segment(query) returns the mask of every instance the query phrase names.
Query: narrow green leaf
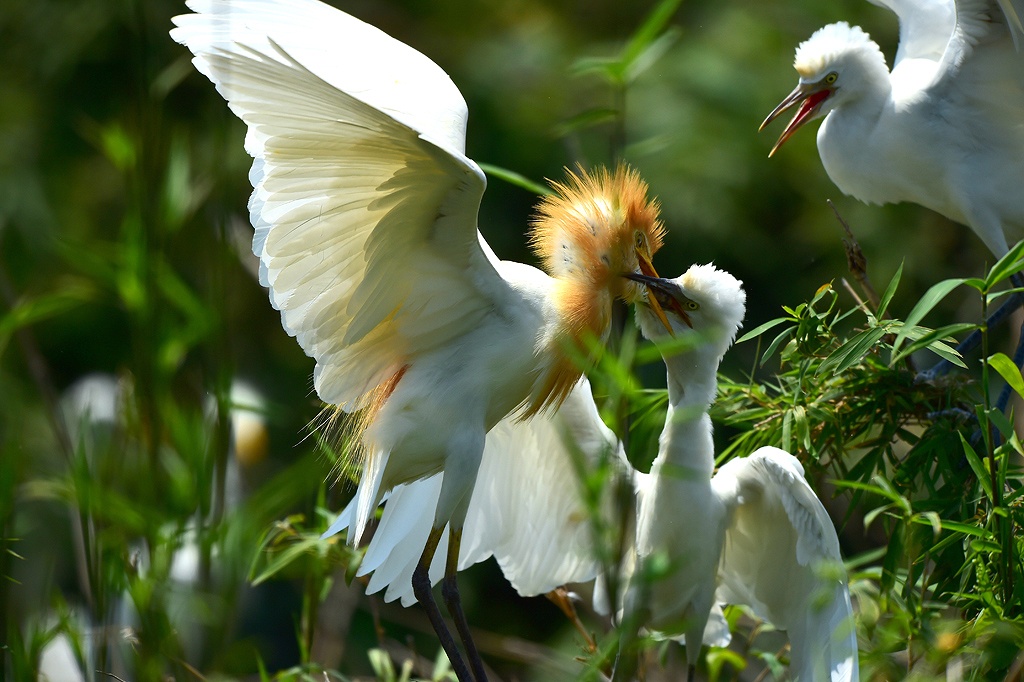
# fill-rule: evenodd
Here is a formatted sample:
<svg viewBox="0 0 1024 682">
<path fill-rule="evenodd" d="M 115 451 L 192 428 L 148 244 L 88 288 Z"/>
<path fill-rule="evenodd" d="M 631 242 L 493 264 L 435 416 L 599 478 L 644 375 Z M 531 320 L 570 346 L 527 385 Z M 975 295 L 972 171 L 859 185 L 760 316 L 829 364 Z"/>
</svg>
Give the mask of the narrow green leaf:
<svg viewBox="0 0 1024 682">
<path fill-rule="evenodd" d="M 634 82 L 642 74 L 661 59 L 679 39 L 681 33 L 678 29 L 674 30 L 670 28 L 652 42 L 644 49 L 623 65 L 624 81 L 627 84 Z"/>
<path fill-rule="evenodd" d="M 996 353 L 987 359 L 989 366 L 996 370 L 1012 389 L 1019 395 L 1024 397 L 1024 377 L 1022 377 L 1021 371 L 1008 356 L 1002 353 Z"/>
<path fill-rule="evenodd" d="M 993 288 L 1000 282 L 1007 279 L 1014 274 L 1024 270 L 1024 241 L 1017 244 L 993 265 L 985 279 L 985 294 Z"/>
<path fill-rule="evenodd" d="M 790 328 L 780 333 L 771 343 L 762 356 L 760 363 L 763 366 L 774 354 L 779 346 L 791 336 L 794 332 L 794 328 Z"/>
<path fill-rule="evenodd" d="M 859 333 L 827 357 L 821 364 L 815 374 L 819 375 L 834 369 L 834 374 L 838 376 L 863 359 L 866 354 L 870 352 L 886 333 L 884 327 L 872 327 Z"/>
<path fill-rule="evenodd" d="M 619 111 L 611 108 L 593 108 L 582 112 L 572 117 L 555 127 L 554 131 L 554 135 L 559 138 L 565 137 L 579 130 L 590 128 L 594 126 L 616 120 L 619 115 Z"/>
<path fill-rule="evenodd" d="M 894 351 L 899 349 L 910 329 L 914 327 L 940 302 L 954 289 L 966 282 L 962 278 L 944 280 L 932 286 L 918 302 L 911 311 L 905 320 L 904 327 L 898 335 L 893 345 Z"/>
<path fill-rule="evenodd" d="M 776 318 L 762 324 L 741 336 L 735 343 L 741 343 L 759 336 L 764 332 L 786 322 L 792 322 L 791 318 Z"/>
<path fill-rule="evenodd" d="M 986 495 L 987 499 L 993 500 L 993 493 L 988 470 L 973 448 L 962 433 L 958 433 L 966 457 L 978 481 Z"/>
<path fill-rule="evenodd" d="M 633 34 L 622 51 L 620 59 L 624 73 L 653 44 L 672 18 L 681 3 L 681 0 L 662 0 L 647 17 Z"/>
<path fill-rule="evenodd" d="M 893 504 L 887 504 L 873 509 L 869 511 L 864 515 L 863 524 L 865 528 L 869 528 L 876 518 L 881 514 L 892 508 Z"/>
<path fill-rule="evenodd" d="M 945 339 L 955 337 L 956 334 L 972 331 L 977 327 L 972 323 L 954 323 L 923 333 L 911 343 L 901 350 L 895 353 L 890 360 L 890 366 L 894 366 L 906 357 L 918 351 L 926 348 L 937 354 L 943 355 L 945 353 L 953 352 L 952 361 L 959 366 L 966 367 L 960 356 L 947 345 L 943 344 L 944 353 L 940 353 L 935 347 L 935 343 L 942 343 Z M 916 327 L 910 332 L 905 326 L 900 335 L 905 339 L 922 330 L 922 327 Z M 894 343 L 894 349 L 898 345 Z"/>
<path fill-rule="evenodd" d="M 944 519 L 939 519 L 938 522 L 943 530 L 953 531 L 961 534 L 984 538 L 993 538 L 994 536 L 991 532 L 986 529 L 960 522 Z M 932 521 L 918 517 L 914 518 L 915 523 L 934 525 Z"/>
<path fill-rule="evenodd" d="M 511 184 L 541 196 L 545 196 L 552 193 L 551 188 L 536 182 L 516 172 L 495 165 L 483 163 L 478 163 L 479 167 L 488 175 L 505 181 Z"/>
<path fill-rule="evenodd" d="M 891 279 L 887 287 L 880 300 L 876 314 L 879 319 L 883 317 L 887 308 L 895 293 L 901 279 L 904 262 L 902 260 L 894 275 Z"/>
</svg>

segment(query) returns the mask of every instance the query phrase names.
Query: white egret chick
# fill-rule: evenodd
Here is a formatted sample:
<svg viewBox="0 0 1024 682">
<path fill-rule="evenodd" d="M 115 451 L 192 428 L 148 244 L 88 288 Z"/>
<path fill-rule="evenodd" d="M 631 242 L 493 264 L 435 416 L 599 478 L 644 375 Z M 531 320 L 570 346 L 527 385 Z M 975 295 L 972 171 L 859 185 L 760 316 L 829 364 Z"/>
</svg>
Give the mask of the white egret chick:
<svg viewBox="0 0 1024 682">
<path fill-rule="evenodd" d="M 316 0 L 189 0 L 192 13 L 177 17 L 171 36 L 195 54 L 193 61 L 248 127 L 244 148 L 254 157 L 250 178 L 254 188 L 249 207 L 261 276 L 286 330 L 316 362 L 313 384 L 322 401 L 359 414 L 351 434 L 361 450 L 362 475 L 356 494 L 352 542 L 356 542 L 386 492 L 399 485 L 445 472 L 429 533 L 411 581 L 461 681 L 486 677 L 459 603 L 455 579 L 462 531 L 488 431 L 509 413 L 524 419 L 562 403 L 582 375 L 570 347 L 607 334 L 613 298 L 635 301 L 643 286 L 622 277 L 637 272 L 655 274 L 649 260 L 662 243 L 663 228 L 645 183 L 630 169 L 573 174 L 540 204 L 530 238 L 547 271 L 496 258 L 476 227 L 486 176 L 465 153 L 467 106 L 448 75 L 424 55 L 371 26 Z M 431 594 L 428 569 L 446 527 L 450 530 L 443 595 L 467 650 L 473 675 L 460 657 Z"/>
<path fill-rule="evenodd" d="M 899 15 L 900 43 L 891 73 L 879 47 L 861 28 L 841 22 L 823 27 L 797 48 L 794 64 L 800 83 L 761 124 L 762 129 L 784 111 L 800 106 L 771 151 L 770 156 L 803 124 L 823 116 L 816 143 L 826 172 L 841 191 L 869 204 L 914 202 L 970 227 L 997 257 L 1008 252 L 1008 243 L 1024 236 L 1024 87 L 1024 56 L 1014 44 L 1024 31 L 1020 21 L 1022 0 L 877 0 Z"/>
<path fill-rule="evenodd" d="M 823 506 L 805 480 L 799 460 L 778 448 L 762 447 L 749 456 L 730 460 L 714 476 L 715 456 L 709 408 L 717 390 L 716 374 L 722 357 L 731 344 L 744 316 L 745 294 L 738 280 L 711 265 L 697 265 L 675 280 L 641 278 L 650 286 L 650 297 L 660 300 L 678 339 L 696 339 L 690 349 L 664 355 L 667 371 L 669 405 L 658 453 L 649 474 L 637 474 L 636 554 L 638 563 L 656 555 L 668 559 L 667 573 L 648 581 L 641 570 L 633 572 L 626 586 L 623 620 L 672 636 L 684 635 L 691 680 L 703 639 L 716 639 L 720 629 L 708 625 L 710 613 L 718 603 L 747 604 L 759 616 L 789 633 L 792 677 L 805 682 L 858 680 L 857 648 L 850 597 L 844 580 L 837 534 Z M 643 335 L 657 343 L 667 336 L 648 305 L 637 306 L 637 318 Z"/>
</svg>

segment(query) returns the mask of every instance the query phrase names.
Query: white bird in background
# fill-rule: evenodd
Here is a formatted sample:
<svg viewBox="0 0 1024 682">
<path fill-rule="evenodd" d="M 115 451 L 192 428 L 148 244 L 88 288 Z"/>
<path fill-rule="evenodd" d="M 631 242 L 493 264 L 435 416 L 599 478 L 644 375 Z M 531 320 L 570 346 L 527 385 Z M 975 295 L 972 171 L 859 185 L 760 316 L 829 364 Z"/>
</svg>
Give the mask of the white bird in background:
<svg viewBox="0 0 1024 682">
<path fill-rule="evenodd" d="M 787 109 L 800 107 L 773 147 L 771 155 L 804 123 L 824 116 L 816 141 L 825 171 L 842 192 L 868 203 L 914 202 L 970 227 L 997 257 L 1008 252 L 1008 241 L 1024 237 L 1024 55 L 1015 46 L 1024 30 L 1019 17 L 1024 11 L 1024 0 L 876 0 L 898 14 L 901 38 L 891 73 L 877 44 L 860 28 L 841 22 L 823 27 L 797 48 L 794 65 L 800 77 L 798 85 L 762 123 L 762 129 Z"/>
<path fill-rule="evenodd" d="M 445 472 L 430 532 L 411 581 L 460 679 L 472 679 L 431 596 L 428 569 L 446 526 L 451 532 L 443 593 L 478 680 L 485 674 L 460 607 L 455 579 L 462 530 L 488 431 L 510 412 L 523 419 L 560 404 L 582 376 L 572 347 L 607 334 L 613 298 L 630 302 L 640 297 L 643 286 L 622 277 L 638 270 L 653 275 L 650 257 L 661 245 L 663 231 L 657 208 L 637 174 L 625 168 L 573 175 L 539 206 L 530 237 L 549 274 L 524 264 L 497 260 L 477 229 L 477 216 L 485 184 L 484 173 L 464 154 L 467 104 L 448 76 L 426 57 L 375 28 L 316 0 L 189 0 L 194 13 L 176 17 L 172 37 L 196 54 L 193 61 L 248 127 L 245 148 L 255 158 L 250 175 L 254 190 L 249 205 L 261 278 L 287 330 L 316 361 L 314 387 L 323 401 L 360 416 L 350 421 L 354 443 L 362 451 L 362 475 L 356 494 L 352 541 L 356 543 L 384 494 L 395 486 Z"/>
<path fill-rule="evenodd" d="M 744 316 L 745 295 L 738 280 L 711 265 L 697 265 L 675 280 L 645 278 L 651 298 L 659 298 L 678 339 L 697 339 L 690 349 L 663 355 L 667 368 L 669 407 L 658 453 L 649 474 L 637 474 L 636 562 L 657 556 L 668 560 L 668 573 L 647 580 L 645 571 L 635 570 L 627 582 L 623 620 L 672 636 L 684 635 L 692 680 L 702 641 L 719 639 L 722 629 L 708 618 L 717 603 L 746 604 L 760 617 L 789 633 L 792 676 L 805 682 L 858 680 L 857 646 L 851 602 L 843 573 L 837 534 L 823 506 L 805 480 L 802 466 L 792 455 L 773 447 L 762 447 L 747 457 L 729 460 L 714 476 L 715 456 L 709 408 L 717 392 L 717 372 L 721 358 L 731 344 Z M 637 318 L 643 335 L 657 343 L 667 337 L 649 306 L 637 305 Z"/>
</svg>

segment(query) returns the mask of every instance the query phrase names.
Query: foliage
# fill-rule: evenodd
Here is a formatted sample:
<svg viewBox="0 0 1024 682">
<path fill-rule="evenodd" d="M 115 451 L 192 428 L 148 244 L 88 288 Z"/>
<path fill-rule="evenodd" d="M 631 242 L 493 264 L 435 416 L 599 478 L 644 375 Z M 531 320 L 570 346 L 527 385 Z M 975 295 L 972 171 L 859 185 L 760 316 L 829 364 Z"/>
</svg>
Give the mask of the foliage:
<svg viewBox="0 0 1024 682">
<path fill-rule="evenodd" d="M 319 537 L 349 491 L 324 487 L 333 463 L 306 428 L 322 409 L 309 390 L 310 363 L 284 331 L 252 272 L 244 130 L 167 34 L 179 0 L 71 3 L 7 0 L 0 22 L 0 78 L 0 471 L 0 680 L 34 680 L 45 652 L 62 646 L 87 679 L 225 679 L 302 680 L 452 678 L 421 615 L 362 596 L 357 550 Z M 971 325 L 921 326 L 924 319 L 984 319 L 963 302 L 979 300 L 982 312 L 999 301 L 995 288 L 1020 266 L 1019 250 L 980 278 L 931 283 L 954 272 L 977 272 L 983 251 L 963 230 L 913 207 L 843 206 L 880 271 L 898 271 L 877 307 L 845 306 L 842 288 L 814 286 L 837 277 L 843 261 L 823 198 L 832 192 L 807 135 L 770 163 L 756 122 L 791 86 L 790 49 L 820 24 L 840 18 L 859 21 L 890 45 L 897 27 L 865 2 L 826 9 L 811 0 L 747 6 L 703 0 L 562 5 L 531 0 L 501 4 L 446 1 L 353 3 L 349 9 L 435 58 L 462 88 L 471 110 L 468 150 L 495 177 L 479 218 L 487 239 L 502 257 L 529 260 L 521 233 L 542 177 L 559 177 L 561 167 L 627 158 L 650 181 L 671 230 L 657 266 L 666 273 L 712 259 L 747 282 L 750 332 L 730 355 L 715 411 L 723 460 L 771 443 L 797 452 L 824 498 L 832 488 L 843 511 L 864 666 L 878 679 L 932 679 L 956 669 L 967 679 L 1006 679 L 1021 663 L 1020 442 L 989 396 L 999 377 L 1021 394 L 1021 375 L 991 341 L 965 378 L 919 383 L 907 363 L 921 348 L 951 356 L 946 339 Z M 608 622 L 584 612 L 584 630 L 599 632 L 592 650 L 546 601 L 516 599 L 492 565 L 470 570 L 462 582 L 471 622 L 489 635 L 484 654 L 504 675 L 539 679 L 594 678 L 606 668 L 618 644 Z M 626 326 L 626 336 L 594 372 L 604 414 L 641 468 L 652 458 L 665 408 L 657 354 Z M 787 657 L 769 629 L 735 608 L 729 615 L 740 648 L 708 652 L 705 671 L 713 679 L 735 679 L 737 669 L 764 666 L 776 675 Z M 624 497 L 610 464 L 581 473 L 608 567 L 621 552 L 625 516 L 602 517 L 609 494 Z M 671 667 L 675 644 L 651 641 L 649 674 Z M 238 399 L 231 389 L 242 380 L 258 387 L 256 400 Z M 244 414 L 258 422 L 256 440 L 239 440 Z M 815 295 L 763 325 L 783 301 L 800 300 Z M 919 299 L 901 323 L 893 311 Z"/>
</svg>

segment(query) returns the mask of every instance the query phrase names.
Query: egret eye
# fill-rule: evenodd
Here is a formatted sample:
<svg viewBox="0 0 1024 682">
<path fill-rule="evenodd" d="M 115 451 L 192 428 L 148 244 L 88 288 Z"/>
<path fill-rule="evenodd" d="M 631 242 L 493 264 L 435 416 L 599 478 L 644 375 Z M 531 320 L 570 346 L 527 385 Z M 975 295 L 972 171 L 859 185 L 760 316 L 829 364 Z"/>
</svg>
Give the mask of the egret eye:
<svg viewBox="0 0 1024 682">
<path fill-rule="evenodd" d="M 830 85 L 836 82 L 838 75 L 836 72 L 830 72 L 825 78 L 825 83 L 830 84 Z"/>
<path fill-rule="evenodd" d="M 646 250 L 646 240 L 644 234 L 640 231 L 635 231 L 635 248 L 641 250 Z"/>
<path fill-rule="evenodd" d="M 698 310 L 701 306 L 696 302 L 691 300 L 687 300 L 685 304 L 687 309 L 693 311 Z"/>
</svg>

